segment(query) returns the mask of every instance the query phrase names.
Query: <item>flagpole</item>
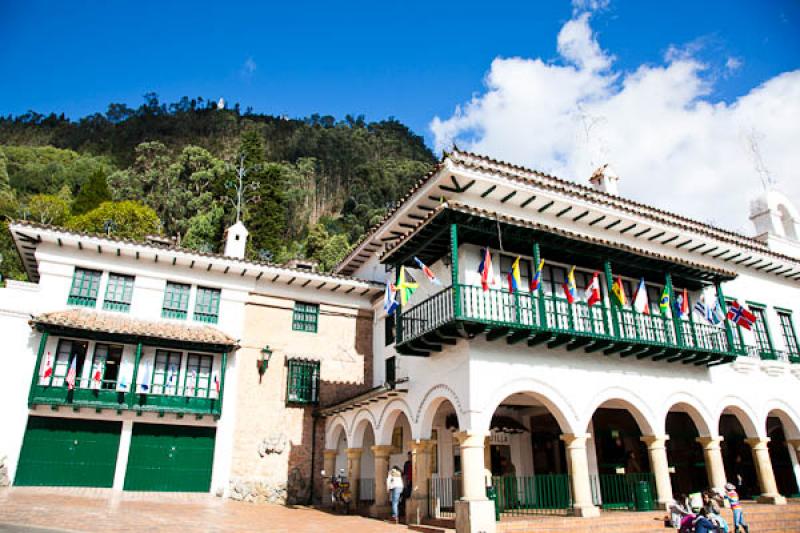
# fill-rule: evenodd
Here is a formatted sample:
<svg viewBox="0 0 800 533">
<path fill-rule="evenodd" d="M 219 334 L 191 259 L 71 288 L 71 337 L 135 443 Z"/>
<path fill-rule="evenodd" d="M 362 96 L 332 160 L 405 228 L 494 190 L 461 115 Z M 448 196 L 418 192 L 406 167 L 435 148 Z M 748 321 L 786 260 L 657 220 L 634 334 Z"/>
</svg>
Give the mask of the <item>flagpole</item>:
<svg viewBox="0 0 800 533">
<path fill-rule="evenodd" d="M 604 273 L 606 278 L 609 303 L 609 311 L 611 314 L 612 325 L 615 337 L 621 339 L 619 322 L 615 307 L 614 300 L 612 296 L 613 278 L 611 264 L 607 259 L 604 263 Z"/>
<path fill-rule="evenodd" d="M 400 291 L 404 289 L 398 288 L 397 300 L 397 306 L 394 311 L 395 319 L 395 344 L 401 343 L 403 330 L 402 325 L 402 295 Z M 397 264 L 394 265 L 394 271 L 395 283 L 398 283 L 397 278 L 400 266 Z"/>
<path fill-rule="evenodd" d="M 458 320 L 461 316 L 461 295 L 459 283 L 458 238 L 458 224 L 452 223 L 450 228 L 451 246 L 451 285 L 454 291 L 453 298 L 454 314 L 454 318 Z"/>
<path fill-rule="evenodd" d="M 222 406 L 223 402 L 223 398 L 225 375 L 227 363 L 227 352 L 222 352 L 221 357 L 221 363 L 220 370 L 218 375 L 219 383 L 219 390 L 217 400 L 217 409 L 216 409 L 218 416 L 221 416 Z"/>
<path fill-rule="evenodd" d="M 723 319 L 728 346 L 728 351 L 735 351 L 735 348 L 733 334 L 730 322 L 727 317 L 727 307 L 720 281 L 715 282 L 718 304 L 723 315 Z"/>
<path fill-rule="evenodd" d="M 540 277 L 536 295 L 538 310 L 538 323 L 540 327 L 547 327 L 546 312 L 546 307 L 544 297 L 544 292 L 542 279 Z M 539 243 L 534 241 L 533 246 L 534 271 L 531 276 L 535 276 L 537 274 L 539 265 L 541 261 Z"/>
<path fill-rule="evenodd" d="M 668 308 L 671 315 L 675 332 L 675 340 L 677 345 L 683 347 L 684 345 L 683 335 L 679 313 L 675 313 L 675 305 L 676 303 L 671 275 L 668 271 L 665 275 L 665 282 L 668 294 L 669 300 Z"/>
</svg>

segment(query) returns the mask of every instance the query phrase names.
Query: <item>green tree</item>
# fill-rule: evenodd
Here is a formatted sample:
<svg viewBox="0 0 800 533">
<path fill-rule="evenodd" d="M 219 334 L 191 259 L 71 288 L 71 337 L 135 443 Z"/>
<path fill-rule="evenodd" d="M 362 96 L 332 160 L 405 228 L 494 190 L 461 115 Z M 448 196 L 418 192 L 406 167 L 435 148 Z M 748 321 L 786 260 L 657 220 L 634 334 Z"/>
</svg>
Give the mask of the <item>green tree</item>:
<svg viewBox="0 0 800 533">
<path fill-rule="evenodd" d="M 8 160 L 4 152 L 0 146 L 0 193 L 10 190 L 10 182 L 7 167 Z"/>
<path fill-rule="evenodd" d="M 70 215 L 70 204 L 68 199 L 65 199 L 63 194 L 56 195 L 46 194 L 36 194 L 29 199 L 27 203 L 27 212 L 30 219 L 38 223 L 54 225 L 62 225 L 66 222 Z"/>
<path fill-rule="evenodd" d="M 219 244 L 222 240 L 223 228 L 224 211 L 221 206 L 217 205 L 206 211 L 198 213 L 188 221 L 188 229 L 182 243 L 185 247 L 203 252 L 213 252 L 219 250 Z"/>
<path fill-rule="evenodd" d="M 137 240 L 141 240 L 148 235 L 160 233 L 161 225 L 157 215 L 153 209 L 138 202 L 132 201 L 122 201 L 118 202 L 105 202 L 92 211 L 72 218 L 67 223 L 67 227 L 74 230 L 92 233 L 104 233 L 108 230 L 112 236 Z"/>
<path fill-rule="evenodd" d="M 94 209 L 104 202 L 112 200 L 106 175 L 99 169 L 90 175 L 81 186 L 80 190 L 72 204 L 71 208 L 74 215 L 78 215 L 83 214 Z"/>
<path fill-rule="evenodd" d="M 318 256 L 318 260 L 320 264 L 320 268 L 324 271 L 330 271 L 344 258 L 350 249 L 350 245 L 345 235 L 341 234 L 332 237 L 319 252 Z"/>
</svg>

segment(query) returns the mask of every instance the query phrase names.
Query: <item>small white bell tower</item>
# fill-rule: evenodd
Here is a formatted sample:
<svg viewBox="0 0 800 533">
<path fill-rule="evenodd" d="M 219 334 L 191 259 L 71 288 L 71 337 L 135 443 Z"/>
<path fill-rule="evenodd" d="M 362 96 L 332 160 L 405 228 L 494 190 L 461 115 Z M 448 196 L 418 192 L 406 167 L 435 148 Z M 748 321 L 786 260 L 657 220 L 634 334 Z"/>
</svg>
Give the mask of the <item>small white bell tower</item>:
<svg viewBox="0 0 800 533">
<path fill-rule="evenodd" d="M 597 190 L 614 195 L 618 195 L 618 185 L 619 177 L 613 170 L 608 163 L 606 163 L 595 170 L 589 180 L 592 186 Z"/>
<path fill-rule="evenodd" d="M 243 223 L 239 220 L 225 231 L 224 241 L 225 239 L 224 255 L 230 257 L 241 259 L 245 257 L 246 244 L 249 233 Z"/>
</svg>

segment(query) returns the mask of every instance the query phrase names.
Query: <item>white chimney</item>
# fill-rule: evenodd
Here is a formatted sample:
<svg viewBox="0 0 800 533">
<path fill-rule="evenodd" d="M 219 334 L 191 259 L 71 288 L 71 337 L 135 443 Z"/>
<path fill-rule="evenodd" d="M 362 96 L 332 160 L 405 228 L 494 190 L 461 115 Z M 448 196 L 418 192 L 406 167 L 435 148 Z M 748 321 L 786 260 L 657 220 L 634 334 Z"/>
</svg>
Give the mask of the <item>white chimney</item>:
<svg viewBox="0 0 800 533">
<path fill-rule="evenodd" d="M 243 259 L 245 255 L 246 245 L 247 239 L 249 232 L 241 221 L 238 221 L 225 231 L 225 240 L 224 255 L 230 257 Z"/>
<path fill-rule="evenodd" d="M 618 195 L 618 185 L 619 177 L 607 163 L 595 170 L 589 180 L 592 186 L 596 189 L 603 192 L 614 195 Z"/>
</svg>

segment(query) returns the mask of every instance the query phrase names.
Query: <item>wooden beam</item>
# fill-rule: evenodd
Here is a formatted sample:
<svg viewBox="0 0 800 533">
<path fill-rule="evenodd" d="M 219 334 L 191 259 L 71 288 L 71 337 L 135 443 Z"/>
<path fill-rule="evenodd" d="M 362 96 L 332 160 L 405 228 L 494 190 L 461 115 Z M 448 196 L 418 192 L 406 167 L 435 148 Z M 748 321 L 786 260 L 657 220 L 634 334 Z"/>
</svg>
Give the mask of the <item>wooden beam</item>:
<svg viewBox="0 0 800 533">
<path fill-rule="evenodd" d="M 525 200 L 520 206 L 520 207 L 524 208 L 536 199 L 537 196 L 536 195 L 532 195 L 532 196 Z"/>
<path fill-rule="evenodd" d="M 485 191 L 480 195 L 483 198 L 487 197 L 490 194 L 498 187 L 496 185 L 492 185 Z"/>
<path fill-rule="evenodd" d="M 652 241 L 666 234 L 666 231 L 661 231 L 661 232 L 649 237 L 648 240 L 648 241 Z"/>
<path fill-rule="evenodd" d="M 715 246 L 711 248 L 702 252 L 701 251 L 701 255 L 706 255 L 718 249 L 719 247 L 717 246 Z"/>
<path fill-rule="evenodd" d="M 604 228 L 607 230 L 609 230 L 618 225 L 621 223 L 621 219 L 619 219 L 614 222 L 611 223 Z"/>
<path fill-rule="evenodd" d="M 650 231 L 653 229 L 649 227 L 637 233 L 634 236 L 638 238 Z"/>
<path fill-rule="evenodd" d="M 679 235 L 676 235 L 663 241 L 661 241 L 661 243 L 662 245 L 667 244 L 679 238 Z"/>
<path fill-rule="evenodd" d="M 551 207 L 554 203 L 552 200 L 550 201 L 539 208 L 537 212 L 542 213 Z"/>
<path fill-rule="evenodd" d="M 563 215 L 572 209 L 572 206 L 569 206 L 564 209 L 558 212 L 556 215 L 557 218 L 561 217 Z"/>
<path fill-rule="evenodd" d="M 702 243 L 698 245 L 689 249 L 690 252 L 694 252 L 706 245 L 706 243 Z"/>
<path fill-rule="evenodd" d="M 504 203 L 513 197 L 517 194 L 517 191 L 513 191 L 507 195 L 500 200 L 501 203 Z"/>
<path fill-rule="evenodd" d="M 620 230 L 620 234 L 624 234 L 629 231 L 633 229 L 637 226 L 637 223 L 634 223 L 629 226 Z"/>
<path fill-rule="evenodd" d="M 601 216 L 595 219 L 588 224 L 590 226 L 592 226 L 600 222 L 606 218 L 606 216 L 605 215 L 601 215 Z"/>
<path fill-rule="evenodd" d="M 586 211 L 578 215 L 574 218 L 573 219 L 574 222 L 576 222 L 589 215 L 590 214 L 590 210 L 586 210 Z"/>
<path fill-rule="evenodd" d="M 692 242 L 693 239 L 690 238 L 683 242 L 676 245 L 676 249 L 679 249 L 688 244 Z"/>
</svg>

